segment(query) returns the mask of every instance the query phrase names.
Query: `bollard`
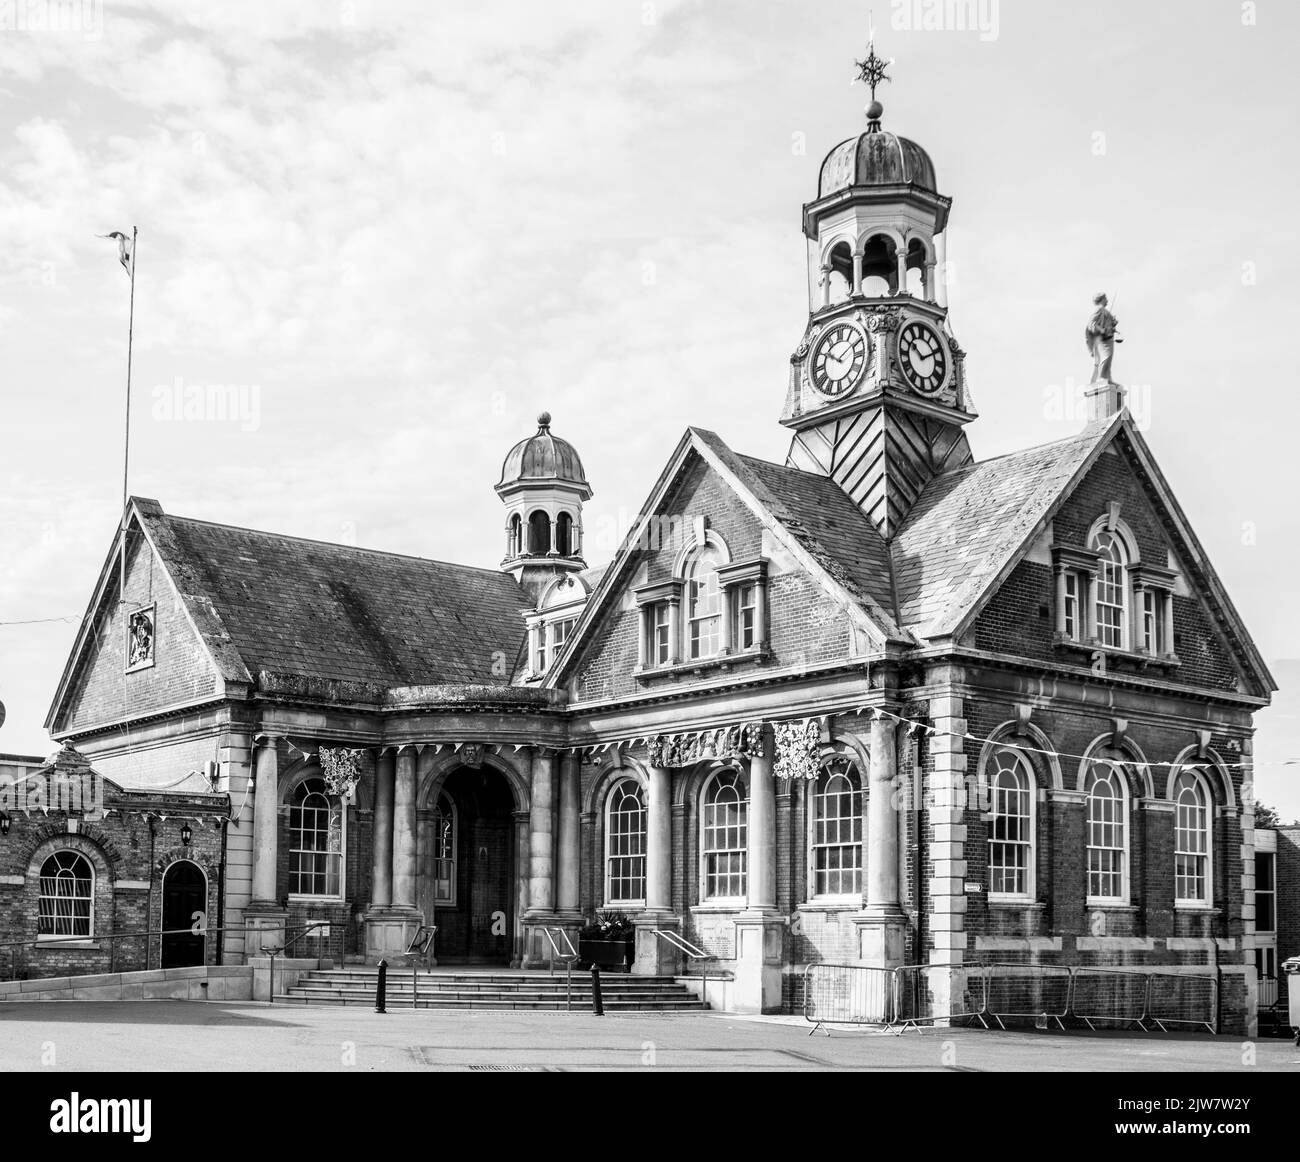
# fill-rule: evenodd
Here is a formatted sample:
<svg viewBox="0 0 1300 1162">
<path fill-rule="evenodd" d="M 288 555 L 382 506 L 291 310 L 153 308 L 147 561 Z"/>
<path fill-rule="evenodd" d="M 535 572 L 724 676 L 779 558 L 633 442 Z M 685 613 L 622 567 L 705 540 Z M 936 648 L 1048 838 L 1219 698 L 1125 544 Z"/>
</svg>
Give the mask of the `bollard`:
<svg viewBox="0 0 1300 1162">
<path fill-rule="evenodd" d="M 601 989 L 599 968 L 594 964 L 591 969 L 592 979 L 592 988 L 593 1006 L 595 1015 L 600 1016 L 604 1015 L 602 994 Z"/>
<path fill-rule="evenodd" d="M 378 971 L 375 1012 L 381 1014 L 386 1013 L 386 984 L 387 960 L 382 958 L 378 965 Z"/>
</svg>

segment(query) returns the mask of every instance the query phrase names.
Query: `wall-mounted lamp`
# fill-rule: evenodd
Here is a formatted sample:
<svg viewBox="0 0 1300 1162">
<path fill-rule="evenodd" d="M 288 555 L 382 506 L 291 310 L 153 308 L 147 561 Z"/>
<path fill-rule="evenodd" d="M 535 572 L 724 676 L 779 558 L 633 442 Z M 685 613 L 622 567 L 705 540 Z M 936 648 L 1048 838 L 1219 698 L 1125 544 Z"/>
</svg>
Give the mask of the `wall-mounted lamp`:
<svg viewBox="0 0 1300 1162">
<path fill-rule="evenodd" d="M 12 819 L 6 812 L 0 812 L 0 836 L 7 836 L 11 826 Z"/>
<path fill-rule="evenodd" d="M 182 826 L 180 830 L 181 841 L 184 846 L 189 846 L 192 838 L 192 829 L 187 820 Z"/>
</svg>

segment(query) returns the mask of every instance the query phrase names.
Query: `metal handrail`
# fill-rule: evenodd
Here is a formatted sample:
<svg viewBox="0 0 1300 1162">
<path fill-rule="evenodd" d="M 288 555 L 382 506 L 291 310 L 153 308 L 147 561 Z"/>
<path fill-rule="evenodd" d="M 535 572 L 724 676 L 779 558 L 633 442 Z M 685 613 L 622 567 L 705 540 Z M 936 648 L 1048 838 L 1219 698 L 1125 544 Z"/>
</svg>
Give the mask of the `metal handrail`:
<svg viewBox="0 0 1300 1162">
<path fill-rule="evenodd" d="M 693 961 L 699 961 L 702 965 L 701 975 L 702 987 L 701 1000 L 708 1006 L 707 992 L 708 971 L 706 966 L 708 961 L 717 960 L 716 956 L 708 953 L 676 932 L 656 928 L 651 930 L 655 937 L 661 939 Z"/>
<path fill-rule="evenodd" d="M 554 975 L 554 961 L 559 958 L 565 965 L 566 977 L 566 1012 L 572 1009 L 572 967 L 578 956 L 566 931 L 561 927 L 545 927 L 541 928 L 551 946 L 550 975 Z M 557 935 L 568 950 L 562 950 L 556 940 Z"/>
</svg>

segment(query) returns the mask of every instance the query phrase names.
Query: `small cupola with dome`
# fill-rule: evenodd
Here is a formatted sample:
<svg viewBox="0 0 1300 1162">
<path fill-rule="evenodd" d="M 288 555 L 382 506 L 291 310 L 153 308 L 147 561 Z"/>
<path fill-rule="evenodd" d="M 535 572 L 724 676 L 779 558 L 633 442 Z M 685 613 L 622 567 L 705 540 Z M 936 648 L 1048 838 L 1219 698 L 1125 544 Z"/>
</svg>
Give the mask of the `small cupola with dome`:
<svg viewBox="0 0 1300 1162">
<path fill-rule="evenodd" d="M 506 530 L 506 553 L 501 566 L 536 596 L 556 577 L 587 568 L 582 555 L 582 506 L 593 494 L 574 445 L 551 433 L 551 414 L 543 411 L 538 417 L 538 431 L 515 445 L 504 459 L 501 478 L 495 489 L 507 508 Z"/>
</svg>

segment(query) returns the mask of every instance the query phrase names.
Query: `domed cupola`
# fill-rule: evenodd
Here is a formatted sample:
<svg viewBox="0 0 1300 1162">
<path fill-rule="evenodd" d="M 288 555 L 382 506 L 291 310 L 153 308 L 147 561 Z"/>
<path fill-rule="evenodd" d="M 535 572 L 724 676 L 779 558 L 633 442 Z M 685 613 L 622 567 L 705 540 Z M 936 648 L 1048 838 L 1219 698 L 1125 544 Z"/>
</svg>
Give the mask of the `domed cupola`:
<svg viewBox="0 0 1300 1162">
<path fill-rule="evenodd" d="M 874 100 L 867 110 L 869 125 L 867 131 L 838 145 L 828 154 L 821 167 L 818 197 L 823 198 L 850 187 L 870 187 L 914 185 L 920 189 L 938 193 L 933 162 L 922 147 L 909 139 L 881 129 L 880 117 L 884 108 Z"/>
<path fill-rule="evenodd" d="M 587 568 L 582 555 L 582 504 L 593 495 L 578 454 L 573 445 L 551 433 L 551 415 L 545 411 L 538 416 L 538 431 L 515 445 L 504 459 L 500 481 L 494 488 L 507 507 L 506 538 L 507 546 L 502 568 L 510 572 L 536 596 L 558 576 Z"/>
<path fill-rule="evenodd" d="M 522 483 L 558 482 L 584 488 L 588 499 L 591 494 L 580 458 L 572 444 L 552 434 L 550 430 L 551 416 L 544 411 L 538 417 L 538 432 L 514 445 L 504 460 L 500 483 L 496 486 L 498 493 L 508 487 Z"/>
</svg>

